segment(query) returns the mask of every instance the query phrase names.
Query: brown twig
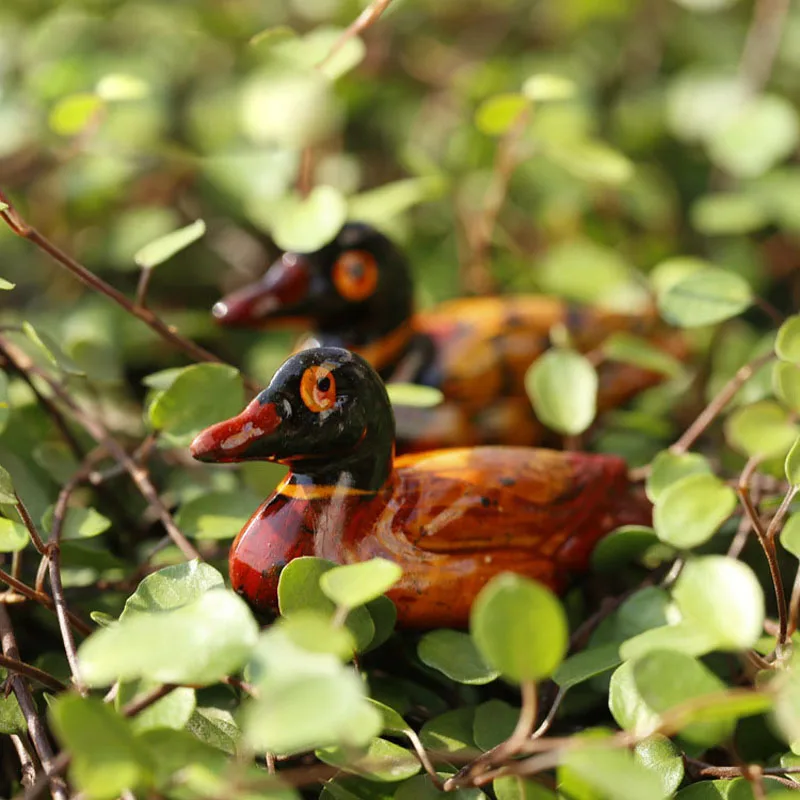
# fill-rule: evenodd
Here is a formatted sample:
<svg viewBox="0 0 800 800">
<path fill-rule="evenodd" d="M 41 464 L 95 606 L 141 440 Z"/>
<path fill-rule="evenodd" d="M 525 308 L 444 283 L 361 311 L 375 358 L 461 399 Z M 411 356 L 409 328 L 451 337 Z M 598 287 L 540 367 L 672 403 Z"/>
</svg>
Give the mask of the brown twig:
<svg viewBox="0 0 800 800">
<path fill-rule="evenodd" d="M 220 358 L 178 333 L 173 326 L 168 325 L 149 309 L 130 301 L 127 297 L 63 251 L 35 228 L 28 224 L 18 213 L 4 192 L 0 189 L 0 202 L 8 206 L 0 211 L 0 215 L 14 233 L 23 238 L 27 239 L 74 275 L 87 286 L 114 301 L 128 313 L 143 322 L 162 338 L 174 345 L 196 361 L 216 363 L 224 363 Z M 250 390 L 256 392 L 260 390 L 260 385 L 243 375 L 244 382 Z"/>
<path fill-rule="evenodd" d="M 54 800 L 67 800 L 66 784 L 53 770 L 54 751 L 51 746 L 44 726 L 39 716 L 30 691 L 24 679 L 18 674 L 11 674 L 8 679 L 27 724 L 28 734 L 38 756 L 50 786 L 51 794 Z M 21 661 L 10 618 L 4 605 L 0 604 L 0 639 L 3 654 L 10 659 Z"/>
<path fill-rule="evenodd" d="M 34 666 L 21 661 L 15 658 L 0 654 L 0 666 L 6 669 L 10 672 L 25 676 L 36 681 L 42 685 L 57 692 L 66 690 L 67 687 L 55 677 L 44 671 Z"/>
<path fill-rule="evenodd" d="M 767 559 L 774 588 L 778 610 L 779 626 L 778 646 L 784 645 L 787 636 L 788 622 L 787 603 L 776 551 L 774 534 L 764 529 L 762 522 L 749 494 L 749 481 L 753 473 L 762 459 L 761 457 L 752 457 L 748 461 L 740 476 L 737 487 L 737 493 L 754 530 Z"/>
<path fill-rule="evenodd" d="M 711 401 L 684 433 L 669 449 L 673 454 L 682 454 L 687 452 L 733 398 L 741 387 L 753 376 L 756 371 L 775 358 L 774 352 L 769 352 L 758 357 L 740 368 Z"/>
<path fill-rule="evenodd" d="M 174 689 L 178 688 L 176 684 L 162 684 L 147 692 L 138 697 L 134 698 L 122 708 L 122 714 L 126 717 L 133 717 L 140 713 L 164 697 L 171 693 Z"/>
<path fill-rule="evenodd" d="M 316 64 L 316 69 L 321 69 L 330 62 L 349 40 L 362 33 L 378 21 L 379 17 L 386 11 L 392 0 L 374 0 L 362 12 L 342 33 L 336 40 L 327 54 L 321 61 Z"/>
<path fill-rule="evenodd" d="M 15 496 L 17 500 L 17 504 L 16 509 L 23 523 L 27 529 L 32 542 L 39 554 L 43 556 L 47 556 L 47 549 L 24 503 L 15 491 Z"/>
<path fill-rule="evenodd" d="M 20 760 L 21 772 L 21 783 L 23 787 L 28 787 L 34 785 L 36 778 L 36 766 L 30 753 L 24 741 L 19 735 L 11 734 L 10 738 Z"/>
<path fill-rule="evenodd" d="M 78 422 L 128 473 L 142 495 L 156 512 L 169 536 L 188 559 L 201 559 L 200 554 L 178 528 L 166 507 L 162 502 L 150 480 L 146 470 L 135 462 L 127 452 L 106 430 L 97 417 L 86 412 L 78 406 L 61 385 L 37 367 L 27 355 L 4 337 L 0 336 L 0 347 L 9 359 L 27 372 L 35 374 L 47 384 L 59 400 L 67 407 Z"/>
<path fill-rule="evenodd" d="M 20 595 L 28 599 L 38 603 L 51 611 L 55 612 L 55 604 L 52 597 L 42 592 L 38 592 L 33 588 L 28 586 L 0 568 L 0 582 L 4 583 Z M 71 612 L 67 612 L 67 616 L 74 629 L 85 635 L 89 635 L 93 631 L 92 627 Z"/>
</svg>

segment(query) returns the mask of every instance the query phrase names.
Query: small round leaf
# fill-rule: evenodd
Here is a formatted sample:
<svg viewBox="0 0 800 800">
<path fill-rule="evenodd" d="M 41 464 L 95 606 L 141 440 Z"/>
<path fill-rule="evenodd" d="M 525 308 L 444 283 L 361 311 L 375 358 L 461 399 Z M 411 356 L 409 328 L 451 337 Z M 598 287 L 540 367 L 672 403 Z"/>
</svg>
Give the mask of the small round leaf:
<svg viewBox="0 0 800 800">
<path fill-rule="evenodd" d="M 776 458 L 783 458 L 796 439 L 800 430 L 792 421 L 787 410 L 774 401 L 765 400 L 757 402 L 736 410 L 726 419 L 725 428 L 726 439 L 731 446 L 749 457 Z"/>
<path fill-rule="evenodd" d="M 417 650 L 420 660 L 428 666 L 441 672 L 451 679 L 460 683 L 478 685 L 489 683 L 498 677 L 499 673 L 488 666 L 479 653 L 472 638 L 468 634 L 456 631 L 443 629 L 429 632 L 419 642 Z"/>
<path fill-rule="evenodd" d="M 800 364 L 800 315 L 792 315 L 785 320 L 779 329 L 775 341 L 775 351 L 778 357 L 783 361 L 795 364 Z"/>
<path fill-rule="evenodd" d="M 327 597 L 338 605 L 351 609 L 363 605 L 388 591 L 402 577 L 402 567 L 384 558 L 375 558 L 365 562 L 337 567 L 325 572 L 320 579 L 320 587 Z"/>
<path fill-rule="evenodd" d="M 796 512 L 790 515 L 784 524 L 780 534 L 780 540 L 783 547 L 789 552 L 800 559 L 800 512 Z"/>
<path fill-rule="evenodd" d="M 514 574 L 506 573 L 494 578 L 481 590 L 472 607 L 470 629 L 478 649 L 487 663 L 513 681 L 533 681 L 550 676 L 565 657 L 568 644 L 568 627 L 565 612 L 560 602 L 550 590 L 535 581 Z"/>
<path fill-rule="evenodd" d="M 664 319 L 669 323 L 683 327 L 696 327 L 718 323 L 742 313 L 752 302 L 752 292 L 749 285 L 741 276 L 720 268 L 712 267 L 693 272 L 679 279 L 658 295 L 658 307 Z"/>
<path fill-rule="evenodd" d="M 651 470 L 646 482 L 646 492 L 649 499 L 654 503 L 658 502 L 661 495 L 669 486 L 688 475 L 712 472 L 711 466 L 704 456 L 694 453 L 673 453 L 667 449 L 657 454 L 651 464 Z"/>
</svg>

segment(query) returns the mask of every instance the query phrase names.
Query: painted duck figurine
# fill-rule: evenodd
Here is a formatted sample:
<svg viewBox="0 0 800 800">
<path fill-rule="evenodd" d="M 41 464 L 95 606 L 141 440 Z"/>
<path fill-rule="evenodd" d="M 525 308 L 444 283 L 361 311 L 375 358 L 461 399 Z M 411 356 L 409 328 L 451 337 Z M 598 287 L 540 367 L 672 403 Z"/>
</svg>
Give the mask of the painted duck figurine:
<svg viewBox="0 0 800 800">
<path fill-rule="evenodd" d="M 276 372 L 270 384 L 239 415 L 201 431 L 190 447 L 194 458 L 207 462 L 273 461 L 289 466 L 289 474 L 246 524 L 233 543 L 229 561 L 232 586 L 260 611 L 276 611 L 278 578 L 283 567 L 296 556 L 312 555 L 347 564 L 381 556 L 403 566 L 403 578 L 388 594 L 397 606 L 399 624 L 409 627 L 466 627 L 473 598 L 491 577 L 506 570 L 531 576 L 560 591 L 566 586 L 570 573 L 583 570 L 596 541 L 622 524 L 650 524 L 651 509 L 643 494 L 628 481 L 625 462 L 614 456 L 503 446 L 452 449 L 394 457 L 394 417 L 383 380 L 362 357 L 344 348 L 311 348 L 291 356 Z"/>
<path fill-rule="evenodd" d="M 630 331 L 650 338 L 653 343 L 680 358 L 686 355 L 685 339 L 678 333 L 659 329 L 656 314 L 627 315 L 589 307 L 574 306 L 552 297 L 533 295 L 467 298 L 447 301 L 430 310 L 413 313 L 413 279 L 405 257 L 390 240 L 366 224 L 347 223 L 332 243 L 313 253 L 286 253 L 270 267 L 262 279 L 226 296 L 213 307 L 213 316 L 225 326 L 276 328 L 288 325 L 312 328 L 311 336 L 299 343 L 298 349 L 312 345 L 344 347 L 362 355 L 388 381 L 416 383 L 441 389 L 446 401 L 435 408 L 396 407 L 398 452 L 417 452 L 436 448 L 484 444 L 534 445 L 543 442 L 547 432 L 535 417 L 523 383 L 527 368 L 550 346 L 549 331 L 558 323 L 566 326 L 576 347 L 584 352 L 597 347 L 614 331 Z M 664 378 L 660 374 L 619 362 L 606 362 L 599 367 L 598 411 L 613 409 Z"/>
</svg>

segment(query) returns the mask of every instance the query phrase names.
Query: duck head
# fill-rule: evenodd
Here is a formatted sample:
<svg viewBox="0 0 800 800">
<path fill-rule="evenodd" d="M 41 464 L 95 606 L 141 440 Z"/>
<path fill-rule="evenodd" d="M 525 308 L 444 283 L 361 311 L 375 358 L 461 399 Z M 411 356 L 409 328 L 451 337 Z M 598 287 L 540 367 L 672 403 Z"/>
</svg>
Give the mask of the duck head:
<svg viewBox="0 0 800 800">
<path fill-rule="evenodd" d="M 320 347 L 302 351 L 290 357 L 276 372 L 269 385 L 237 416 L 211 426 L 199 434 L 191 444 L 191 456 L 201 461 L 219 463 L 262 460 L 285 464 L 297 476 L 317 485 L 339 485 L 344 483 L 354 488 L 375 492 L 387 481 L 392 468 L 395 428 L 390 402 L 382 380 L 363 358 L 342 348 Z"/>
<path fill-rule="evenodd" d="M 407 320 L 412 312 L 413 288 L 406 259 L 399 249 L 386 237 L 367 224 L 347 223 L 333 241 L 316 251 L 307 253 L 287 252 L 268 269 L 262 279 L 229 294 L 213 306 L 212 313 L 220 324 L 235 327 L 275 327 L 288 323 L 343 335 L 342 343 L 347 345 L 364 343 L 360 341 L 347 341 L 347 332 L 356 335 L 375 327 L 375 335 L 382 335 Z"/>
</svg>

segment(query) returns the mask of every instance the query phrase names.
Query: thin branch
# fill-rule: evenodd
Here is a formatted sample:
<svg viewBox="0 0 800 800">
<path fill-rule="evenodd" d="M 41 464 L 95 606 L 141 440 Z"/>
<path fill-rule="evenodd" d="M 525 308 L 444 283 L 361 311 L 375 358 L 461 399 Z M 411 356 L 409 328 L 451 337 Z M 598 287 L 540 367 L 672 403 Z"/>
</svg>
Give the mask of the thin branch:
<svg viewBox="0 0 800 800">
<path fill-rule="evenodd" d="M 762 459 L 758 457 L 752 457 L 747 463 L 740 476 L 737 488 L 737 493 L 748 516 L 767 559 L 774 588 L 778 610 L 779 622 L 778 646 L 782 646 L 786 641 L 788 625 L 787 603 L 777 556 L 774 536 L 765 531 L 757 511 L 751 500 L 749 492 L 749 481 L 753 473 Z"/>
<path fill-rule="evenodd" d="M 37 367 L 27 355 L 4 337 L 0 336 L 0 347 L 9 359 L 17 364 L 20 368 L 38 376 L 48 385 L 58 399 L 69 408 L 73 416 L 86 431 L 117 461 L 124 467 L 143 496 L 154 509 L 171 539 L 188 559 L 201 559 L 200 554 L 178 528 L 169 512 L 149 479 L 147 471 L 133 460 L 127 452 L 108 432 L 96 416 L 88 413 L 78 406 L 62 386 Z"/>
<path fill-rule="evenodd" d="M 175 684 L 163 684 L 139 696 L 134 698 L 122 708 L 122 714 L 126 717 L 134 717 L 152 705 L 172 692 L 178 686 Z"/>
<path fill-rule="evenodd" d="M 20 595 L 28 599 L 38 603 L 49 610 L 55 612 L 55 604 L 52 597 L 42 592 L 39 592 L 23 583 L 1 569 L 0 570 L 0 582 L 4 583 Z M 88 624 L 71 612 L 67 612 L 67 616 L 74 629 L 86 636 L 93 632 L 93 628 Z"/>
<path fill-rule="evenodd" d="M 412 746 L 419 760 L 429 777 L 431 781 L 437 789 L 442 790 L 444 783 L 437 773 L 418 735 L 413 729 L 410 728 L 404 731 Z"/>
<path fill-rule="evenodd" d="M 44 726 L 39 716 L 30 691 L 24 679 L 18 674 L 10 674 L 8 681 L 15 695 L 27 724 L 28 734 L 39 758 L 50 785 L 50 789 L 53 800 L 67 800 L 68 796 L 65 783 L 53 770 L 54 751 L 51 746 Z M 3 653 L 8 658 L 21 661 L 10 618 L 5 607 L 0 604 L 0 641 Z"/>
<path fill-rule="evenodd" d="M 754 374 L 761 367 L 773 360 L 775 356 L 773 352 L 769 352 L 758 357 L 740 368 L 711 401 L 679 439 L 669 448 L 673 454 L 682 454 L 688 451 L 733 398 L 739 390 Z"/>
<path fill-rule="evenodd" d="M 29 787 L 33 785 L 36 779 L 36 766 L 30 753 L 22 738 L 15 734 L 11 734 L 10 738 L 19 758 L 21 767 L 21 783 L 23 787 Z"/>
<path fill-rule="evenodd" d="M 35 549 L 43 556 L 47 556 L 47 549 L 24 503 L 15 491 L 15 496 L 17 500 L 16 509 L 23 523 L 27 529 Z"/>
<path fill-rule="evenodd" d="M 382 14 L 386 11 L 392 0 L 373 0 L 356 19 L 353 23 L 348 26 L 336 40 L 327 54 L 321 61 L 316 64 L 316 69 L 321 69 L 331 61 L 334 57 L 346 44 L 349 40 L 359 35 L 376 23 Z"/>
<path fill-rule="evenodd" d="M 162 338 L 174 345 L 196 361 L 218 363 L 224 363 L 220 358 L 178 333 L 173 326 L 168 325 L 149 309 L 131 302 L 126 296 L 96 275 L 66 253 L 23 219 L 3 191 L 0 189 L 0 202 L 8 206 L 0 211 L 0 216 L 17 236 L 27 239 L 74 275 L 87 286 L 114 301 L 128 313 L 143 322 Z M 255 392 L 260 390 L 259 385 L 243 375 L 247 388 Z"/>
<path fill-rule="evenodd" d="M 70 755 L 65 752 L 61 752 L 52 760 L 49 774 L 41 775 L 36 780 L 33 785 L 26 790 L 23 795 L 15 797 L 14 800 L 37 800 L 45 790 L 49 781 L 65 772 L 70 762 Z"/>
<path fill-rule="evenodd" d="M 15 658 L 0 654 L 0 666 L 6 669 L 10 672 L 25 676 L 56 692 L 64 691 L 68 688 L 55 677 L 44 671 L 32 665 L 26 663 Z"/>
</svg>

